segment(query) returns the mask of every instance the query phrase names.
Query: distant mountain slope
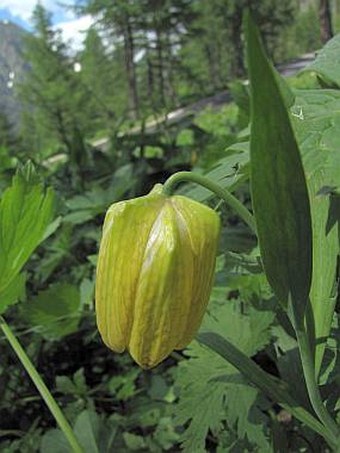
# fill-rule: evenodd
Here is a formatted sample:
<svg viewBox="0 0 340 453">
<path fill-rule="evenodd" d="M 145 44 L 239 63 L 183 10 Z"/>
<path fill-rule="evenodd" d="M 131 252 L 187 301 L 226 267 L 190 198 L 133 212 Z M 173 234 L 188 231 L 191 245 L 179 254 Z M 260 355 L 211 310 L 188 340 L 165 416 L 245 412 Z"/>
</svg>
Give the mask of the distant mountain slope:
<svg viewBox="0 0 340 453">
<path fill-rule="evenodd" d="M 23 37 L 27 32 L 22 28 L 17 25 L 7 21 L 0 21 L 0 111 L 3 112 L 7 115 L 10 122 L 16 129 L 18 125 L 20 114 L 20 104 L 15 95 L 15 85 L 17 81 L 21 79 L 27 67 L 24 62 L 22 55 L 23 47 Z"/>
</svg>

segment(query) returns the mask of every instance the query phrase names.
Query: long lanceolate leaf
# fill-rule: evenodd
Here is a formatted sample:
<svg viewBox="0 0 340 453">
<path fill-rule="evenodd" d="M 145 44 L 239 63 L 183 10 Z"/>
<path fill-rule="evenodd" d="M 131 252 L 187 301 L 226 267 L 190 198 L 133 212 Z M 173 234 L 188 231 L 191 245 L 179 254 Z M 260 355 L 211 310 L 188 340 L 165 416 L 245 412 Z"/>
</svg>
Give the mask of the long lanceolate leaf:
<svg viewBox="0 0 340 453">
<path fill-rule="evenodd" d="M 306 386 L 312 407 L 325 428 L 324 437 L 329 438 L 332 444 L 338 443 L 339 435 L 339 428 L 326 409 L 315 380 L 315 359 L 311 341 L 314 335 L 307 335 L 304 322 L 305 318 L 309 329 L 313 322 L 309 302 L 309 295 L 312 278 L 312 224 L 308 191 L 299 150 L 281 91 L 277 76 L 265 57 L 256 28 L 248 18 L 248 64 L 252 88 L 251 93 L 252 109 L 251 160 L 251 174 L 252 194 L 261 253 L 265 270 L 269 281 L 278 297 L 288 309 L 295 327 Z"/>
<path fill-rule="evenodd" d="M 251 109 L 252 117 L 251 140 L 251 181 L 252 201 L 255 214 L 260 248 L 266 275 L 276 295 L 286 308 L 290 305 L 296 320 L 302 322 L 310 290 L 312 269 L 312 233 L 310 209 L 307 187 L 299 150 L 285 104 L 286 93 L 282 93 L 282 88 L 277 75 L 266 57 L 256 27 L 248 17 L 247 44 L 248 67 L 251 86 Z"/>
</svg>

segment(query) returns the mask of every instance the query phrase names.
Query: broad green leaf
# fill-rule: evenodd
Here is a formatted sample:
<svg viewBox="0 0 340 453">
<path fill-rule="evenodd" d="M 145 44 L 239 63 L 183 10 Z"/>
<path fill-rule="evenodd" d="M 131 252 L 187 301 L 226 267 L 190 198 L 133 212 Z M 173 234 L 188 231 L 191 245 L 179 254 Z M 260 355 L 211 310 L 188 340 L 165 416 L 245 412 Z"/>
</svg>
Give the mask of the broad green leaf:
<svg viewBox="0 0 340 453">
<path fill-rule="evenodd" d="M 313 269 L 310 296 L 315 323 L 316 349 L 316 374 L 319 374 L 326 342 L 329 334 L 336 300 L 333 293 L 335 284 L 338 252 L 338 230 L 336 222 L 329 222 L 331 209 L 331 199 L 329 194 L 321 192 L 324 187 L 340 187 L 340 156 L 339 147 L 340 135 L 339 131 L 340 121 L 340 92 L 333 90 L 306 90 L 298 92 L 293 112 L 294 125 L 299 142 L 301 143 L 303 158 L 310 198 L 313 234 Z"/>
<path fill-rule="evenodd" d="M 114 443 L 114 439 L 116 434 L 117 428 L 114 423 L 105 420 L 93 411 L 85 410 L 78 415 L 74 428 L 74 432 L 82 447 L 84 453 L 96 453 L 113 451 Z M 58 429 L 48 430 L 43 437 L 40 451 L 43 453 L 71 453 L 72 450 L 62 431 Z"/>
<path fill-rule="evenodd" d="M 78 417 L 74 429 L 75 434 L 80 441 L 85 453 L 100 453 L 98 442 L 99 439 L 98 436 L 100 428 L 100 420 L 97 414 L 93 412 L 89 411 L 83 411 Z"/>
<path fill-rule="evenodd" d="M 340 220 L 339 216 L 330 222 L 331 200 L 326 190 L 323 194 L 323 188 L 335 189 L 340 187 L 340 154 L 339 150 L 340 134 L 340 91 L 324 89 L 316 90 L 296 90 L 295 104 L 291 107 L 291 118 L 301 151 L 309 193 L 312 219 L 313 239 L 313 267 L 310 297 L 315 319 L 316 344 L 316 366 L 317 374 L 320 369 L 325 344 L 329 332 L 334 309 L 335 299 L 332 294 L 336 276 L 336 267 L 338 251 L 338 238 L 336 222 Z"/>
<path fill-rule="evenodd" d="M 305 70 L 310 71 L 314 71 L 325 80 L 326 83 L 334 85 L 337 87 L 340 87 L 340 74 L 339 70 L 340 64 L 340 33 L 327 42 L 327 43 L 318 53 L 316 60 L 308 66 Z"/>
<path fill-rule="evenodd" d="M 2 296 L 8 289 L 34 250 L 39 244 L 43 240 L 46 230 L 52 219 L 53 211 L 54 197 L 50 188 L 46 192 L 42 185 L 36 181 L 36 176 L 30 171 L 26 171 L 25 166 L 24 169 L 16 174 L 12 181 L 12 185 L 4 193 L 0 202 L 0 313 L 4 312 L 7 306 L 6 298 Z"/>
<path fill-rule="evenodd" d="M 47 431 L 42 438 L 40 449 L 40 453 L 71 453 L 71 449 L 69 445 L 68 441 L 62 431 L 58 429 L 52 429 Z"/>
<path fill-rule="evenodd" d="M 80 294 L 78 288 L 69 284 L 58 283 L 51 286 L 47 289 L 39 293 L 33 300 L 26 303 L 23 309 L 24 315 L 31 324 L 39 328 L 44 336 L 49 339 L 55 339 L 71 333 L 77 329 L 80 318 Z"/>
<path fill-rule="evenodd" d="M 294 129 L 300 146 L 306 174 L 308 180 L 312 177 L 314 173 L 322 169 L 324 179 L 319 181 L 320 187 L 327 186 L 333 188 L 340 187 L 340 172 L 338 171 L 340 164 L 339 142 L 340 138 L 340 91 L 325 89 L 317 90 L 297 90 L 295 103 L 291 110 Z"/>
<path fill-rule="evenodd" d="M 312 268 L 312 233 L 310 209 L 307 187 L 299 150 L 290 121 L 284 98 L 278 82 L 278 77 L 266 57 L 257 30 L 249 16 L 247 24 L 247 50 L 249 74 L 251 85 L 251 112 L 252 116 L 251 139 L 251 190 L 260 248 L 266 275 L 278 298 L 286 308 L 291 297 L 293 310 L 297 319 L 302 320 L 310 289 Z"/>
</svg>

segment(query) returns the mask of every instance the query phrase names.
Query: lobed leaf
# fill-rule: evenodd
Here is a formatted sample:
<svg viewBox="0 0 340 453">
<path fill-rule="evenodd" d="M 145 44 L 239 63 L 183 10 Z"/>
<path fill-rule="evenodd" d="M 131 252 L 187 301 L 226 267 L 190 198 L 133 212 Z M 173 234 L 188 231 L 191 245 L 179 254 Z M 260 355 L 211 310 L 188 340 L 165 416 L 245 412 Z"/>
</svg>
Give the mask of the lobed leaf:
<svg viewBox="0 0 340 453">
<path fill-rule="evenodd" d="M 8 304 L 15 300 L 10 300 L 3 295 L 8 294 L 10 286 L 17 277 L 22 268 L 29 258 L 32 253 L 44 238 L 46 230 L 52 219 L 54 204 L 54 196 L 51 189 L 45 191 L 42 185 L 37 181 L 36 175 L 26 168 L 23 171 L 19 172 L 14 176 L 11 187 L 6 190 L 3 195 L 0 204 L 0 313 L 4 312 Z"/>
</svg>

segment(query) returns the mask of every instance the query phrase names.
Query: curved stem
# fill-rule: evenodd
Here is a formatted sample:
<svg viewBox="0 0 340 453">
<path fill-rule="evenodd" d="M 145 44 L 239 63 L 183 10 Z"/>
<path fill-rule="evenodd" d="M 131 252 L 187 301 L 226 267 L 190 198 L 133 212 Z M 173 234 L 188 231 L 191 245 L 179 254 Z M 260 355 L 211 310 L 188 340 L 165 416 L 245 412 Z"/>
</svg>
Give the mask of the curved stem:
<svg viewBox="0 0 340 453">
<path fill-rule="evenodd" d="M 322 400 L 315 376 L 315 370 L 313 356 L 310 345 L 310 340 L 305 330 L 302 326 L 296 328 L 297 340 L 301 358 L 304 376 L 309 397 L 313 408 L 320 420 L 333 434 L 336 438 L 340 439 L 340 428 L 336 423 L 327 410 Z"/>
<path fill-rule="evenodd" d="M 68 441 L 74 452 L 78 453 L 82 453 L 83 450 L 73 432 L 72 429 L 61 410 L 36 369 L 19 342 L 6 322 L 3 317 L 0 316 L 0 326 L 5 336 L 12 347 L 21 363 L 26 370 L 39 392 Z"/>
<path fill-rule="evenodd" d="M 207 346 L 225 359 L 241 372 L 246 378 L 261 390 L 268 396 L 278 403 L 304 424 L 322 436 L 332 449 L 336 449 L 337 446 L 336 437 L 330 430 L 321 423 L 311 414 L 305 409 L 299 405 L 290 394 L 286 384 L 262 370 L 259 366 L 227 340 L 216 333 L 209 332 L 207 333 L 201 333 L 195 338 L 201 343 Z"/>
<path fill-rule="evenodd" d="M 256 234 L 256 226 L 254 218 L 245 206 L 234 196 L 230 192 L 206 177 L 196 173 L 183 171 L 176 173 L 168 178 L 163 187 L 163 193 L 170 195 L 173 193 L 175 186 L 179 183 L 184 181 L 196 183 L 206 188 L 224 200 L 249 226 Z"/>
</svg>

